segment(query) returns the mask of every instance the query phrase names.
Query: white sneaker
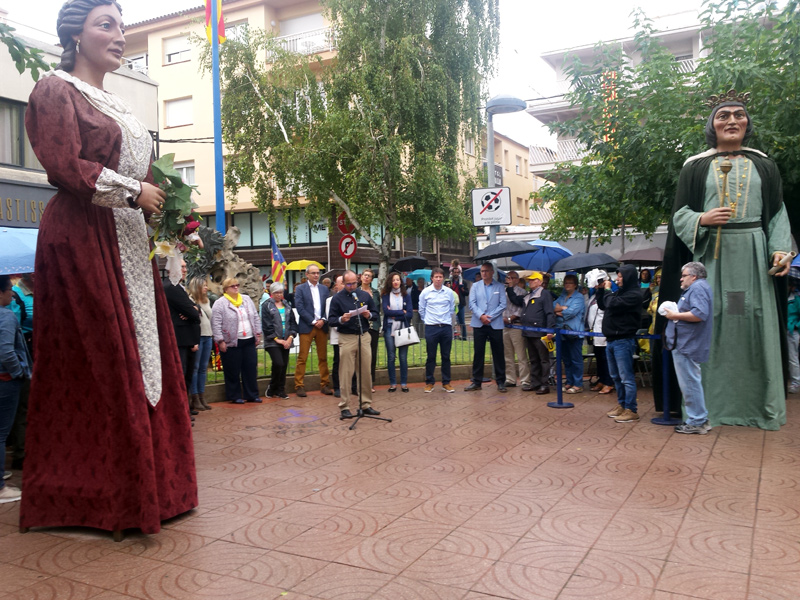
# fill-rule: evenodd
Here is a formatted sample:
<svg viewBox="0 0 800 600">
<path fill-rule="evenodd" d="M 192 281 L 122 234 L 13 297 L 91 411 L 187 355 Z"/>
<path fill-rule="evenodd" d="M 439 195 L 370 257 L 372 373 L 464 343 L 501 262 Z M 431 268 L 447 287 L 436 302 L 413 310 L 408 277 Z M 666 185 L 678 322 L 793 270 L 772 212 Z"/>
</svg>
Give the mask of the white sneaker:
<svg viewBox="0 0 800 600">
<path fill-rule="evenodd" d="M 2 478 L 3 480 L 7 480 L 12 477 L 12 472 L 10 471 L 6 472 L 5 471 Z"/>
<path fill-rule="evenodd" d="M 0 489 L 0 504 L 13 502 L 21 500 L 21 491 L 17 488 L 7 485 Z"/>
</svg>

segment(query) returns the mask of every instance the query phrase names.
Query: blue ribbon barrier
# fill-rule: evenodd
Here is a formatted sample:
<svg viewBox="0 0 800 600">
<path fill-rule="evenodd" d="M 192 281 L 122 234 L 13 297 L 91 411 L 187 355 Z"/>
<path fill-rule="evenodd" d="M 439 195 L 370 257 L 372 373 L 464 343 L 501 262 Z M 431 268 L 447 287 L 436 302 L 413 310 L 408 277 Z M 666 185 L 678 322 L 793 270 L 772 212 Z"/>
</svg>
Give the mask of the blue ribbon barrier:
<svg viewBox="0 0 800 600">
<path fill-rule="evenodd" d="M 594 332 L 532 327 L 512 324 L 505 327 L 545 334 L 555 334 L 556 356 L 556 386 L 557 402 L 548 402 L 548 407 L 555 408 L 573 408 L 575 404 L 568 402 L 563 402 L 563 393 L 561 385 L 561 335 L 568 335 L 575 337 L 604 337 L 602 333 Z M 663 416 L 650 419 L 654 424 L 663 425 L 675 425 L 681 423 L 680 419 L 671 418 L 669 403 L 669 363 L 671 352 L 664 349 L 662 344 L 662 376 L 664 397 L 663 402 Z M 637 339 L 663 339 L 661 334 L 640 334 L 633 336 Z"/>
</svg>

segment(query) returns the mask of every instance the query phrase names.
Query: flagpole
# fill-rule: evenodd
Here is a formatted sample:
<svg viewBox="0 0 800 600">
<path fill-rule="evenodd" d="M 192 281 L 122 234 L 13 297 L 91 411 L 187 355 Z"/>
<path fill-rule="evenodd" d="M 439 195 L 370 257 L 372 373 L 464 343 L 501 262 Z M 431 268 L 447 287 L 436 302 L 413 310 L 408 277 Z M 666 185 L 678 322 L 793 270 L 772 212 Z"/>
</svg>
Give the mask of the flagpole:
<svg viewBox="0 0 800 600">
<path fill-rule="evenodd" d="M 215 179 L 216 205 L 216 213 L 215 217 L 216 229 L 224 235 L 226 231 L 223 166 L 221 120 L 220 80 L 219 69 L 218 0 L 206 0 L 211 2 L 212 52 L 213 111 L 214 135 Z"/>
</svg>

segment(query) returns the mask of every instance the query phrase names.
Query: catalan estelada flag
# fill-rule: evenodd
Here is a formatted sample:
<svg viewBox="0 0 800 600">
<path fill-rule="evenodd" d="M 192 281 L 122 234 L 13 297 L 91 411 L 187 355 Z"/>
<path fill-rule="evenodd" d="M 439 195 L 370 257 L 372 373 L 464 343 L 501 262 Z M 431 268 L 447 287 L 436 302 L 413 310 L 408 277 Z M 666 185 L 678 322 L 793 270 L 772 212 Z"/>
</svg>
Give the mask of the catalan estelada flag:
<svg viewBox="0 0 800 600">
<path fill-rule="evenodd" d="M 205 28 L 209 42 L 212 42 L 212 7 L 211 2 L 214 0 L 205 0 Z M 222 10 L 222 0 L 216 0 L 217 4 L 218 28 L 218 39 L 219 43 L 223 43 L 226 39 Z"/>
<path fill-rule="evenodd" d="M 274 234 L 271 232 L 272 267 L 271 277 L 275 283 L 283 280 L 287 265 L 287 264 L 277 244 Z"/>
</svg>

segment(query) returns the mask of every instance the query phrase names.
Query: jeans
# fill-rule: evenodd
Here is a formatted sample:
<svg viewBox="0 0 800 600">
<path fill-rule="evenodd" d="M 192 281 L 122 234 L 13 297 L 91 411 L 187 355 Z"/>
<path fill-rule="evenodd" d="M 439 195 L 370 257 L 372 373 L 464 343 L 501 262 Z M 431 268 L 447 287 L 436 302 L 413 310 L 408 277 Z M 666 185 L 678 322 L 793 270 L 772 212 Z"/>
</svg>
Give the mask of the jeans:
<svg viewBox="0 0 800 600">
<path fill-rule="evenodd" d="M 636 347 L 636 338 L 624 338 L 607 342 L 607 355 L 609 371 L 614 382 L 618 398 L 618 403 L 625 409 L 637 412 L 637 393 L 634 369 L 634 362 L 633 358 Z"/>
<path fill-rule="evenodd" d="M 461 333 L 461 339 L 466 340 L 467 336 L 467 330 L 465 320 L 465 307 L 463 303 L 460 303 L 458 309 L 456 313 L 456 320 L 460 327 Z"/>
<path fill-rule="evenodd" d="M 389 381 L 391 386 L 397 385 L 395 363 L 396 354 L 399 353 L 400 371 L 400 384 L 405 387 L 407 383 L 408 367 L 407 357 L 408 353 L 408 345 L 396 348 L 394 340 L 391 334 L 391 327 L 387 327 L 384 331 L 384 337 L 387 355 L 387 366 Z"/>
<path fill-rule="evenodd" d="M 16 414 L 20 392 L 22 385 L 22 380 L 17 379 L 10 381 L 0 381 L 0 473 L 2 473 L 5 463 L 6 441 L 14 420 Z M 0 479 L 0 489 L 5 486 L 4 480 Z"/>
<path fill-rule="evenodd" d="M 787 332 L 788 355 L 789 373 L 790 378 L 789 385 L 790 389 L 794 391 L 800 388 L 800 361 L 798 357 L 798 344 L 800 344 L 800 331 L 796 330 L 791 332 Z"/>
<path fill-rule="evenodd" d="M 708 419 L 708 413 L 705 405 L 704 392 L 702 385 L 700 364 L 678 351 L 672 351 L 672 357 L 675 371 L 684 400 L 687 424 L 700 427 Z"/>
<path fill-rule="evenodd" d="M 251 400 L 258 398 L 257 379 L 257 356 L 254 338 L 243 339 L 238 340 L 236 347 L 228 347 L 226 352 L 220 353 L 223 366 L 226 400 L 233 401 L 238 399 Z"/>
<path fill-rule="evenodd" d="M 210 336 L 201 336 L 199 346 L 197 350 L 193 367 L 190 391 L 191 394 L 195 394 L 204 393 L 207 377 L 207 370 L 211 352 L 213 345 L 213 338 Z"/>
<path fill-rule="evenodd" d="M 492 361 L 494 369 L 494 374 L 498 386 L 504 386 L 506 378 L 504 349 L 503 340 L 503 329 L 495 329 L 490 325 L 485 325 L 481 327 L 473 328 L 474 344 L 474 349 L 472 375 L 472 382 L 476 385 L 482 385 L 484 373 L 485 354 L 486 342 L 489 341 L 492 355 Z"/>
<path fill-rule="evenodd" d="M 583 387 L 583 357 L 582 352 L 583 342 L 583 338 L 574 336 L 562 336 L 561 348 L 563 357 L 561 359 L 564 365 L 565 385 L 579 387 Z"/>
<path fill-rule="evenodd" d="M 442 384 L 445 385 L 449 384 L 451 380 L 451 365 L 450 356 L 453 338 L 453 330 L 451 325 L 426 325 L 424 330 L 425 336 L 427 353 L 426 366 L 426 384 L 434 385 L 435 381 L 434 374 L 436 363 L 437 346 L 441 349 L 441 363 Z"/>
</svg>

